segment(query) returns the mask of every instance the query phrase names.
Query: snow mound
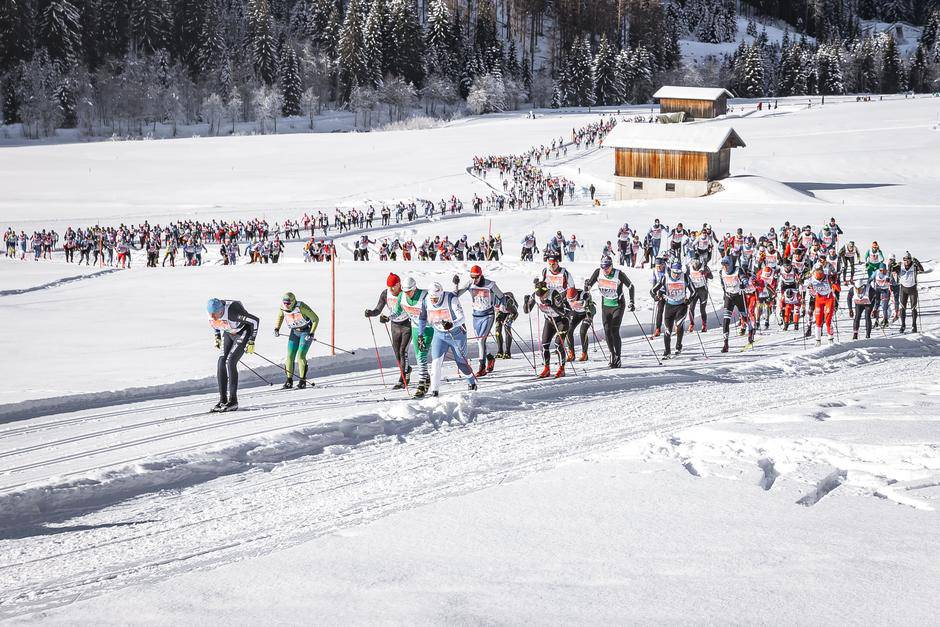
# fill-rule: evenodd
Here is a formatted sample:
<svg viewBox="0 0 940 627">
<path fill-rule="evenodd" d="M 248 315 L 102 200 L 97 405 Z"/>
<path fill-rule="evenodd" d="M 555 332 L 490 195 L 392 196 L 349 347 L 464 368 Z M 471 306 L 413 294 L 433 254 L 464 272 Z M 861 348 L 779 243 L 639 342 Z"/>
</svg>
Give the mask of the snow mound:
<svg viewBox="0 0 940 627">
<path fill-rule="evenodd" d="M 808 203 L 829 204 L 821 200 L 798 190 L 783 183 L 766 177 L 750 175 L 731 176 L 720 181 L 724 190 L 719 194 L 707 198 L 706 200 L 717 202 L 777 203 L 784 204 L 804 204 Z"/>
<path fill-rule="evenodd" d="M 133 464 L 80 474 L 65 480 L 51 476 L 47 484 L 27 486 L 0 495 L 0 529 L 21 527 L 69 516 L 79 512 L 103 507 L 138 495 L 192 485 L 226 475 L 258 469 L 269 470 L 280 464 L 303 457 L 321 454 L 342 454 L 359 444 L 380 439 L 402 438 L 405 434 L 439 428 L 444 424 L 473 422 L 479 413 L 504 406 L 497 402 L 491 408 L 477 397 L 456 396 L 445 399 L 429 399 L 390 406 L 379 412 L 368 412 L 334 421 L 319 420 L 279 432 L 262 431 L 237 443 L 214 449 L 199 448 L 186 452 Z"/>
</svg>

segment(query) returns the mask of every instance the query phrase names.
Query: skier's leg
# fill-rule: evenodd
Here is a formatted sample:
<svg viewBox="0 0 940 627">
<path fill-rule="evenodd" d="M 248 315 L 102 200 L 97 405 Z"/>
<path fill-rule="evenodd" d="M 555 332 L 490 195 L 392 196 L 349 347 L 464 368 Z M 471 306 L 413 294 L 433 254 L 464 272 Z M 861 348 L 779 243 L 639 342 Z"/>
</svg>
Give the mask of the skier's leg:
<svg viewBox="0 0 940 627">
<path fill-rule="evenodd" d="M 581 322 L 580 329 L 580 338 L 582 350 L 582 354 L 587 354 L 588 350 L 588 330 L 590 329 L 592 321 L 586 314 Z"/>
<path fill-rule="evenodd" d="M 677 306 L 675 314 L 676 320 L 676 345 L 677 351 L 682 349 L 684 333 L 685 333 L 685 320 L 689 310 L 687 305 L 684 304 Z"/>
<path fill-rule="evenodd" d="M 228 401 L 228 374 L 226 366 L 227 358 L 233 347 L 234 343 L 230 333 L 222 333 L 222 350 L 218 358 L 217 369 L 217 378 L 220 402 L 224 403 Z"/>
<path fill-rule="evenodd" d="M 551 346 L 552 340 L 555 335 L 555 329 L 550 318 L 546 317 L 542 326 L 541 339 L 541 346 L 543 363 L 546 367 L 550 364 Z"/>
<path fill-rule="evenodd" d="M 306 380 L 308 369 L 307 354 L 313 342 L 313 336 L 308 332 L 304 332 L 300 337 L 299 345 L 297 354 L 298 364 L 298 373 L 301 380 Z"/>
<path fill-rule="evenodd" d="M 237 403 L 238 383 L 238 371 L 237 366 L 244 353 L 248 340 L 249 334 L 247 331 L 235 336 L 232 349 L 227 355 L 225 364 L 228 378 L 228 404 Z"/>
<path fill-rule="evenodd" d="M 287 356 L 285 366 L 286 373 L 289 380 L 293 378 L 293 376 L 295 365 L 295 359 L 298 352 L 300 341 L 300 334 L 295 330 L 291 330 L 288 340 L 287 349 Z"/>
</svg>

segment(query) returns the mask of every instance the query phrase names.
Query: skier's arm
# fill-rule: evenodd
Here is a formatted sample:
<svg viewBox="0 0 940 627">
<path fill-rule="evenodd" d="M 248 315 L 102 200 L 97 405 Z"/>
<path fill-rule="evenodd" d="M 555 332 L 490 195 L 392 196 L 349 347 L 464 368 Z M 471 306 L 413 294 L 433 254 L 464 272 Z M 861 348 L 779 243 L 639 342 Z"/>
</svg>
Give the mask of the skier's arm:
<svg viewBox="0 0 940 627">
<path fill-rule="evenodd" d="M 365 313 L 365 317 L 375 317 L 381 314 L 386 304 L 387 293 L 387 289 L 381 292 L 379 296 L 378 303 L 374 309 L 367 309 Z"/>
<path fill-rule="evenodd" d="M 665 281 L 665 274 L 655 283 L 650 291 L 650 295 L 655 302 L 661 300 L 661 295 L 666 287 L 664 287 Z"/>
<path fill-rule="evenodd" d="M 305 303 L 300 303 L 300 310 L 302 315 L 311 322 L 310 336 L 314 336 L 318 327 L 319 319 L 316 313 Z M 279 321 L 278 328 L 280 325 Z"/>
<path fill-rule="evenodd" d="M 260 321 L 258 317 L 248 313 L 240 303 L 236 301 L 231 304 L 228 309 L 229 319 L 233 322 L 250 325 L 251 331 L 249 341 L 253 342 L 257 335 L 260 325 Z"/>
<path fill-rule="evenodd" d="M 585 281 L 584 287 L 585 291 L 589 291 L 596 283 L 599 277 L 600 268 L 596 268 L 588 280 Z"/>
<path fill-rule="evenodd" d="M 628 289 L 630 301 L 630 306 L 633 307 L 635 306 L 635 288 L 632 282 L 623 271 L 619 271 L 619 279 L 621 284 L 625 285 Z"/>
<path fill-rule="evenodd" d="M 283 322 L 284 316 L 284 311 L 281 309 L 279 309 L 275 325 L 275 332 L 278 333 L 280 329 Z"/>
</svg>

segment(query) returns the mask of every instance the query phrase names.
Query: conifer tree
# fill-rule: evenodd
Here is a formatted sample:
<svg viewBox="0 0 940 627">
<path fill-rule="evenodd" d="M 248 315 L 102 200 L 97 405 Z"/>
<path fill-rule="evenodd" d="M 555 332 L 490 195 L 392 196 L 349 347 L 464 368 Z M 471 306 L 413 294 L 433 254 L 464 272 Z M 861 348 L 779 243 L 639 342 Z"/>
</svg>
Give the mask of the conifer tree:
<svg viewBox="0 0 940 627">
<path fill-rule="evenodd" d="M 277 70 L 275 42 L 270 6 L 268 0 L 249 0 L 248 9 L 248 51 L 257 77 L 268 86 L 275 84 L 277 77 Z"/>
<path fill-rule="evenodd" d="M 896 43 L 893 37 L 888 36 L 884 49 L 883 54 L 880 82 L 880 91 L 883 93 L 898 93 L 903 87 L 903 70 L 899 54 Z"/>
<path fill-rule="evenodd" d="M 595 103 L 601 106 L 617 104 L 623 102 L 623 84 L 617 68 L 616 56 L 605 35 L 603 35 L 599 44 L 597 53 L 594 58 L 593 67 L 595 86 Z"/>
<path fill-rule="evenodd" d="M 281 93 L 283 98 L 282 111 L 283 116 L 298 116 L 302 114 L 301 101 L 303 93 L 303 87 L 301 82 L 299 65 L 296 53 L 292 45 L 288 43 L 284 48 L 281 59 L 280 78 Z"/>
</svg>

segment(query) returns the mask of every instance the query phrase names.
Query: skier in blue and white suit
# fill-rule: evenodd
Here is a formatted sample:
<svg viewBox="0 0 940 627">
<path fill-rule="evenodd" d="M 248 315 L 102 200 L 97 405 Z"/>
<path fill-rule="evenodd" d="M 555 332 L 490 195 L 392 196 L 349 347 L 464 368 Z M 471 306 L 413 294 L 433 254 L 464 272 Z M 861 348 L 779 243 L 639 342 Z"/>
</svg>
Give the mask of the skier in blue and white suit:
<svg viewBox="0 0 940 627">
<path fill-rule="evenodd" d="M 456 292 L 458 297 L 469 291 L 472 297 L 473 317 L 473 326 L 477 338 L 479 367 L 476 373 L 476 377 L 482 377 L 493 370 L 495 363 L 495 357 L 487 352 L 486 346 L 487 340 L 495 321 L 495 306 L 502 303 L 504 299 L 503 293 L 495 282 L 484 277 L 480 266 L 475 265 L 470 268 L 471 282 L 466 286 L 459 289 L 459 276 L 454 276 L 455 284 L 458 288 Z"/>
<path fill-rule="evenodd" d="M 477 390 L 476 379 L 466 357 L 467 351 L 467 338 L 465 326 L 465 317 L 457 295 L 452 292 L 445 292 L 440 284 L 435 282 L 429 288 L 427 296 L 423 301 L 418 323 L 419 347 L 425 351 L 423 333 L 429 323 L 435 331 L 431 344 L 431 382 L 430 389 L 432 396 L 437 396 L 443 367 L 444 358 L 448 352 L 452 352 L 458 369 L 468 380 L 469 390 Z"/>
</svg>

